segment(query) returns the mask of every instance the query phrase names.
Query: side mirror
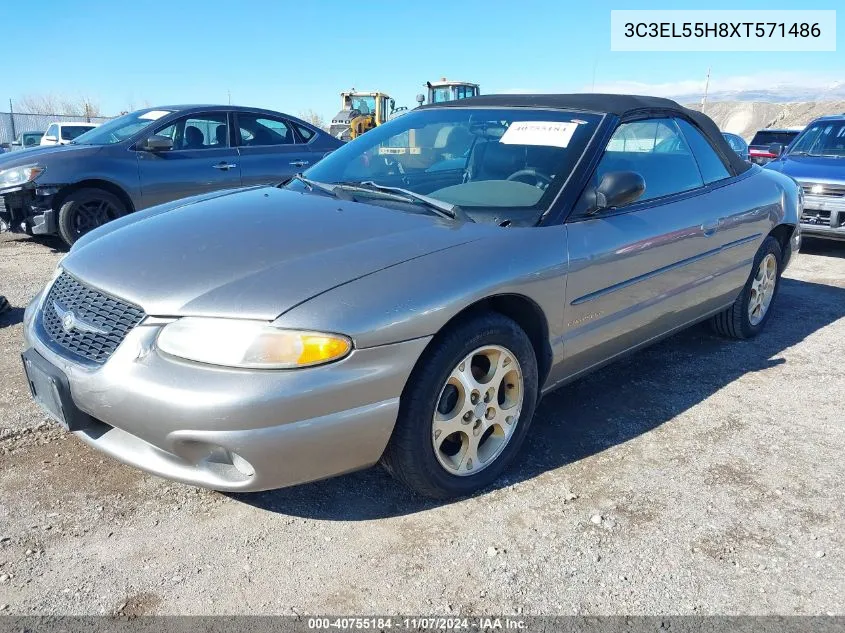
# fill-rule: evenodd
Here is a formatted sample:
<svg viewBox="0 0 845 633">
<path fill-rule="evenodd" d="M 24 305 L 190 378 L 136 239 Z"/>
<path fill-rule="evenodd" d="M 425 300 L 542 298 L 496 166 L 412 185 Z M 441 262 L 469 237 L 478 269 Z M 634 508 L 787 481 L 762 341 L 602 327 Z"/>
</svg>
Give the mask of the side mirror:
<svg viewBox="0 0 845 633">
<path fill-rule="evenodd" d="M 42 139 L 51 142 L 57 142 L 58 140 L 59 139 L 55 136 L 51 135 L 45 135 Z"/>
<path fill-rule="evenodd" d="M 173 148 L 173 140 L 169 137 L 156 135 L 146 139 L 146 140 L 142 142 L 139 148 L 144 151 L 153 152 L 168 151 Z"/>
<path fill-rule="evenodd" d="M 777 157 L 781 156 L 784 148 L 782 144 L 778 143 L 775 143 L 770 145 L 768 149 L 769 153 Z"/>
<path fill-rule="evenodd" d="M 631 171 L 617 171 L 605 173 L 595 191 L 595 201 L 589 213 L 591 215 L 601 210 L 617 207 L 632 203 L 642 196 L 646 188 L 645 181 L 639 173 Z"/>
</svg>

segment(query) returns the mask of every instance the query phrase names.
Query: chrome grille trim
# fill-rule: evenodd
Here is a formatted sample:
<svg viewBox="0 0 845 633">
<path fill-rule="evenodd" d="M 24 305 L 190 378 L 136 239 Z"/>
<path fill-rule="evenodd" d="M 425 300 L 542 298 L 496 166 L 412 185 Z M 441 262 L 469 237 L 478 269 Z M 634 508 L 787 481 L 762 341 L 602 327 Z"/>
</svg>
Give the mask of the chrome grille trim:
<svg viewBox="0 0 845 633">
<path fill-rule="evenodd" d="M 41 306 L 40 324 L 53 347 L 60 352 L 90 363 L 102 364 L 110 357 L 131 330 L 141 322 L 145 316 L 143 309 L 87 286 L 66 272 L 62 272 L 55 280 Z M 70 311 L 82 327 L 72 325 L 73 319 L 68 319 L 64 326 L 56 307 L 63 313 Z"/>
</svg>

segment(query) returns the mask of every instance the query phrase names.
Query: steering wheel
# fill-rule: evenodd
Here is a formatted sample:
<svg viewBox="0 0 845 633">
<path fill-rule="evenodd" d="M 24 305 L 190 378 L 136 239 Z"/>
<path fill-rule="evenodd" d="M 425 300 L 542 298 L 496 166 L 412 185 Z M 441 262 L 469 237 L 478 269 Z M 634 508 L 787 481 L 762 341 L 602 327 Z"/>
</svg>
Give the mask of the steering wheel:
<svg viewBox="0 0 845 633">
<path fill-rule="evenodd" d="M 509 175 L 506 180 L 509 181 L 519 181 L 536 187 L 541 189 L 545 189 L 553 182 L 551 177 L 534 169 L 528 168 L 519 170 Z"/>
</svg>

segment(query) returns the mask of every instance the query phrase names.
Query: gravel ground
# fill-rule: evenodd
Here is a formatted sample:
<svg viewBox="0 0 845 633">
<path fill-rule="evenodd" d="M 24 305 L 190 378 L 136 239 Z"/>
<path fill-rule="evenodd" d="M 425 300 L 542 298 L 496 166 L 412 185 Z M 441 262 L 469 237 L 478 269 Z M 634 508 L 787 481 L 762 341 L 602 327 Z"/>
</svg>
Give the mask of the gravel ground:
<svg viewBox="0 0 845 633">
<path fill-rule="evenodd" d="M 0 614 L 237 614 L 241 613 L 608 614 L 845 614 L 845 468 L 845 421 L 841 399 L 845 377 L 845 245 L 809 244 L 786 274 L 769 329 L 755 341 L 739 343 L 720 339 L 701 326 L 689 330 L 550 395 L 543 402 L 519 463 L 496 488 L 470 499 L 444 505 L 413 498 L 378 468 L 301 487 L 260 494 L 226 495 L 168 482 L 115 463 L 54 428 L 31 402 L 19 366 L 22 308 L 47 280 L 61 252 L 48 243 L 0 235 L 0 289 L 17 308 L 0 319 Z"/>
</svg>

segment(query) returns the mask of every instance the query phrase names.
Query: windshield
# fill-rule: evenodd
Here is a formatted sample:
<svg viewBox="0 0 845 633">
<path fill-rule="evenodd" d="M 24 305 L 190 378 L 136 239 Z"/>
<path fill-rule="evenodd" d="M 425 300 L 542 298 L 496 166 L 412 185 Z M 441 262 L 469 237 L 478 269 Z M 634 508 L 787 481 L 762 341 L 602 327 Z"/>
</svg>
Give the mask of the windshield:
<svg viewBox="0 0 845 633">
<path fill-rule="evenodd" d="M 449 86 L 445 87 L 434 88 L 432 91 L 431 103 L 440 103 L 450 101 L 453 99 L 451 94 L 452 90 Z"/>
<path fill-rule="evenodd" d="M 845 120 L 836 120 L 832 121 L 821 121 L 810 125 L 795 142 L 789 153 L 791 154 L 802 153 L 815 156 L 834 156 L 838 157 L 845 156 Z"/>
<path fill-rule="evenodd" d="M 352 96 L 352 109 L 358 110 L 362 114 L 373 114 L 376 110 L 376 101 L 374 96 Z"/>
<path fill-rule="evenodd" d="M 306 178 L 323 183 L 371 183 L 384 187 L 397 187 L 460 207 L 475 221 L 536 221 L 552 201 L 579 159 L 600 120 L 600 115 L 558 110 L 526 109 L 441 108 L 415 111 L 393 120 L 368 132 L 337 150 L 305 172 Z M 286 186 L 300 190 L 304 187 L 299 181 L 293 181 Z"/>
<path fill-rule="evenodd" d="M 169 110 L 152 110 L 148 109 L 131 113 L 114 119 L 79 136 L 75 139 L 75 143 L 87 145 L 107 145 L 121 142 L 133 136 L 159 119 L 171 113 Z"/>
<path fill-rule="evenodd" d="M 777 143 L 786 146 L 801 132 L 797 131 L 777 131 L 761 130 L 756 133 L 751 142 L 750 145 L 761 145 L 768 146 Z"/>
<path fill-rule="evenodd" d="M 84 133 L 94 128 L 96 126 L 86 125 L 71 125 L 63 124 L 61 127 L 61 136 L 62 140 L 73 140 L 75 139 Z"/>
</svg>

